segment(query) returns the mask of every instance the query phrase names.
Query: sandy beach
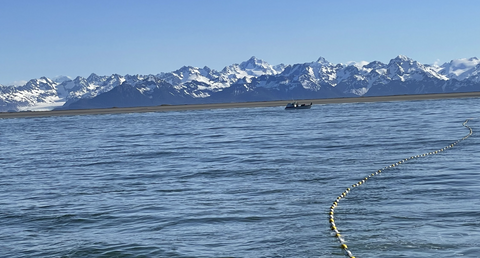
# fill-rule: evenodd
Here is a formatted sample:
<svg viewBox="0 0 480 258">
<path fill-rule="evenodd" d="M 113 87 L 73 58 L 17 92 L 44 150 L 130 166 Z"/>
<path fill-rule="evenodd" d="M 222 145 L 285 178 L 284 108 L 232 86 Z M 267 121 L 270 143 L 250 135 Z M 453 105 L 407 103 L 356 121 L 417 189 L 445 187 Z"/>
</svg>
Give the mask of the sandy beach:
<svg viewBox="0 0 480 258">
<path fill-rule="evenodd" d="M 175 105 L 169 105 L 142 107 L 116 108 L 94 109 L 67 110 L 49 111 L 19 112 L 0 112 L 0 118 L 42 117 L 51 116 L 62 116 L 102 114 L 135 113 L 154 112 L 180 111 L 185 110 L 211 109 L 234 108 L 269 107 L 276 107 L 283 108 L 289 101 L 284 100 L 280 101 L 250 102 L 233 103 L 207 104 Z M 385 96 L 371 97 L 341 98 L 315 99 L 297 100 L 301 103 L 313 103 L 314 105 L 327 104 L 349 103 L 372 102 L 405 101 L 436 99 L 463 98 L 476 98 L 480 97 L 480 92 L 468 92 L 464 93 L 452 93 L 408 95 Z"/>
</svg>

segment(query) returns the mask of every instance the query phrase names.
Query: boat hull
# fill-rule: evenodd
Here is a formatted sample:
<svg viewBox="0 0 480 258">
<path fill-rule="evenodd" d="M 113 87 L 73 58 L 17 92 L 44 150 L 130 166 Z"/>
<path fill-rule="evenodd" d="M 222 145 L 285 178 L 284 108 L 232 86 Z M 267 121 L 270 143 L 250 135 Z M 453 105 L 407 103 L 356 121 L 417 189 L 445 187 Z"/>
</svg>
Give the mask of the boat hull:
<svg viewBox="0 0 480 258">
<path fill-rule="evenodd" d="M 306 105 L 306 106 L 290 107 L 285 107 L 286 110 L 303 109 L 310 109 L 311 107 L 311 105 Z"/>
<path fill-rule="evenodd" d="M 312 105 L 312 103 L 308 104 L 299 104 L 296 102 L 292 102 L 294 103 L 288 103 L 285 108 L 286 110 L 301 109 L 310 109 Z"/>
</svg>

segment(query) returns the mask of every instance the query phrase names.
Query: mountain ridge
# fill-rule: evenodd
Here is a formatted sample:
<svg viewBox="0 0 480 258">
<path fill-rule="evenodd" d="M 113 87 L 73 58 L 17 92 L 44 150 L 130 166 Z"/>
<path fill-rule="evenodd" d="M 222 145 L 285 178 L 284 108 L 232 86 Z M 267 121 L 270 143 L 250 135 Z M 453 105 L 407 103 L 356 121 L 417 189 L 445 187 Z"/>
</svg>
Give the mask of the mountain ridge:
<svg viewBox="0 0 480 258">
<path fill-rule="evenodd" d="M 439 66 L 422 64 L 404 55 L 400 55 L 385 63 L 377 61 L 346 64 L 332 64 L 322 57 L 313 62 L 284 65 L 272 65 L 254 56 L 239 64 L 232 64 L 219 71 L 206 67 L 200 68 L 186 65 L 172 72 L 144 75 L 125 75 L 113 74 L 109 76 L 102 76 L 92 73 L 86 78 L 78 76 L 74 79 L 64 76 L 53 78 L 42 77 L 30 80 L 23 86 L 0 86 L 0 112 L 10 111 L 100 108 L 173 104 L 189 104 L 284 100 L 314 98 L 327 98 L 416 94 L 480 91 L 480 60 L 476 57 L 456 59 Z"/>
</svg>

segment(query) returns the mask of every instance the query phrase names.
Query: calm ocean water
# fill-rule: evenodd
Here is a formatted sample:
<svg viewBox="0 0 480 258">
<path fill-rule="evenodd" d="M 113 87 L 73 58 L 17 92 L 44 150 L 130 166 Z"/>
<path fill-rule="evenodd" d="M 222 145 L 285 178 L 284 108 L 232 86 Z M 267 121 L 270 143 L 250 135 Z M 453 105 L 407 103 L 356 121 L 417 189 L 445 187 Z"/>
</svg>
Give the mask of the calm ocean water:
<svg viewBox="0 0 480 258">
<path fill-rule="evenodd" d="M 331 203 L 345 188 L 381 168 L 408 157 L 442 148 L 467 135 L 469 131 L 461 125 L 467 118 L 475 118 L 468 123 L 474 132 L 471 137 L 445 152 L 410 161 L 373 178 L 363 185 L 351 191 L 335 211 L 335 222 L 355 257 L 480 257 L 480 106 L 479 99 L 463 99 L 319 105 L 309 110 L 284 111 L 282 107 L 184 111 L 180 112 L 7 119 L 0 120 L 0 257 L 345 257 L 339 243 L 330 230 L 328 215 Z"/>
</svg>

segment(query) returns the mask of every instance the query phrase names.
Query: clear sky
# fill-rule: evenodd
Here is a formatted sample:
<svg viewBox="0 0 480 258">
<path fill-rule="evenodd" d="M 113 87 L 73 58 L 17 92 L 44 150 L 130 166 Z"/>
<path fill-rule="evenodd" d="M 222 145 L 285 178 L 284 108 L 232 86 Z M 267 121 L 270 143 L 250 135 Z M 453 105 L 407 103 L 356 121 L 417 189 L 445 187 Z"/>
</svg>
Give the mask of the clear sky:
<svg viewBox="0 0 480 258">
<path fill-rule="evenodd" d="M 315 61 L 321 56 L 333 63 L 346 63 L 350 61 L 379 61 L 387 63 L 391 59 L 401 54 L 425 64 L 442 63 L 459 58 L 480 57 L 480 1 L 476 0 L 357 0 L 130 0 L 0 0 L 0 84 L 6 85 L 43 76 L 51 77 L 66 75 L 71 77 L 86 76 L 93 72 L 99 75 L 124 74 L 154 74 L 173 71 L 183 66 L 209 67 L 218 70 L 235 63 L 240 63 L 254 56 L 273 65 L 302 63 Z"/>
</svg>

